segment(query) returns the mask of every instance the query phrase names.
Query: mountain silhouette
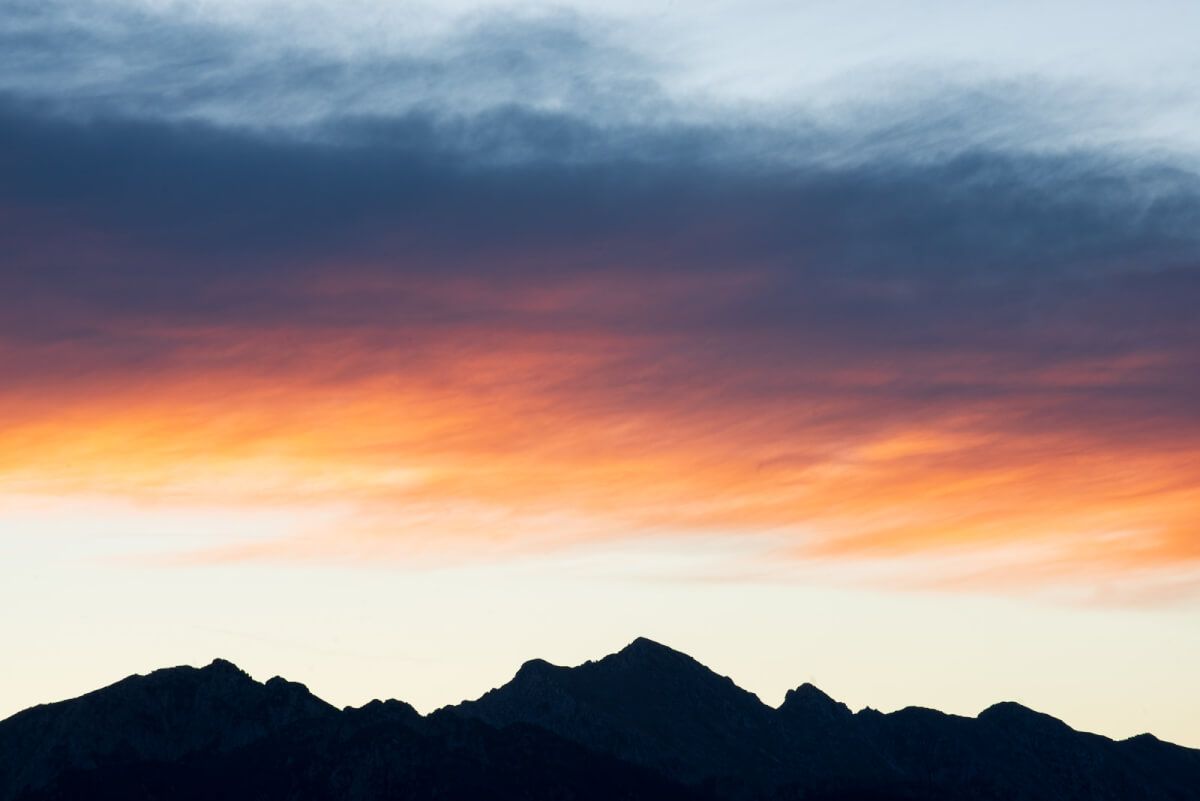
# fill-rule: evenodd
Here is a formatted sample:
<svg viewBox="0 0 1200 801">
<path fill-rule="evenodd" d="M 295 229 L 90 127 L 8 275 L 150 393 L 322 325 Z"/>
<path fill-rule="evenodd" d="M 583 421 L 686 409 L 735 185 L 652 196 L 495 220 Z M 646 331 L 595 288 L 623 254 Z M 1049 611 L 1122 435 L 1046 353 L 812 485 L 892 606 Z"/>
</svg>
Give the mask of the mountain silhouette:
<svg viewBox="0 0 1200 801">
<path fill-rule="evenodd" d="M 556 667 L 538 659 L 524 664 L 511 682 L 455 709 L 457 713 L 478 718 L 498 728 L 521 722 L 536 725 L 591 749 L 651 767 L 679 781 L 693 783 L 722 776 L 717 766 L 734 763 L 759 773 L 775 770 L 774 755 L 763 747 L 771 741 L 777 727 L 771 708 L 749 693 L 685 655 L 641 637 L 620 652 L 575 668 Z"/>
<path fill-rule="evenodd" d="M 299 720 L 317 718 L 334 719 L 338 710 L 308 692 L 305 686 L 276 678 L 261 685 L 228 661 L 217 659 L 205 668 L 179 667 L 159 670 L 147 676 L 133 676 L 73 700 L 30 708 L 0 723 L 0 798 L 10 798 L 19 787 L 43 787 L 64 774 L 115 762 L 137 759 L 168 762 L 197 751 L 223 752 L 246 745 Z"/>
<path fill-rule="evenodd" d="M 1141 735 L 1121 742 L 1076 731 L 1056 719 L 1013 703 L 997 703 L 973 719 L 914 707 L 887 714 L 868 709 L 855 713 L 810 684 L 799 685 L 776 709 L 691 658 L 650 640 L 638 639 L 619 652 L 573 668 L 535 660 L 525 663 L 510 682 L 476 699 L 423 716 L 401 701 L 374 701 L 362 707 L 339 710 L 313 696 L 304 686 L 276 678 L 261 684 L 222 659 L 203 668 L 177 667 L 129 678 L 75 699 L 28 709 L 0 723 L 0 801 L 50 801 L 54 799 L 351 799 L 678 799 L 682 801 L 913 801 L 1089 799 L 1131 801 L 1200 801 L 1200 752 Z"/>
</svg>

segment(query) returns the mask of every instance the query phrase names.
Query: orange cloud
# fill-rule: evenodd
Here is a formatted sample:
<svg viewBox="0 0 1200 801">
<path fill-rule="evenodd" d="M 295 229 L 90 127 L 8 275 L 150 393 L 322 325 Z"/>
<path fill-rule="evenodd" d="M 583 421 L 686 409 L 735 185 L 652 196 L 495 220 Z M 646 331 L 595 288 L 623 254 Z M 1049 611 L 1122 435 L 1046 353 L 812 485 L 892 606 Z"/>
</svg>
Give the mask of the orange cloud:
<svg viewBox="0 0 1200 801">
<path fill-rule="evenodd" d="M 134 369 L 56 378 L 0 393 L 0 479 L 11 492 L 42 494 L 102 493 L 169 503 L 348 505 L 352 520 L 337 531 L 302 532 L 290 542 L 248 544 L 194 557 L 200 559 L 318 559 L 466 557 L 640 537 L 706 533 L 729 537 L 772 537 L 771 557 L 808 566 L 883 559 L 905 563 L 905 581 L 950 586 L 967 574 L 993 585 L 1050 584 L 1099 576 L 1193 575 L 1200 570 L 1200 450 L 1186 432 L 1115 430 L 1063 423 L 1073 386 L 1101 370 L 1088 365 L 1064 375 L 1025 375 L 1036 391 L 1012 399 L 984 394 L 950 404 L 906 403 L 887 393 L 904 371 L 881 363 L 823 367 L 798 390 L 769 392 L 771 377 L 721 361 L 711 374 L 698 373 L 669 337 L 561 332 L 551 336 L 501 330 L 425 330 L 420 341 L 397 346 L 394 336 L 289 330 L 233 336 L 220 331 L 173 332 L 183 344 L 171 366 L 151 374 Z M 971 568 L 948 575 L 937 561 L 955 553 L 971 555 Z M 1104 366 L 1106 376 L 1144 369 L 1142 360 Z M 955 380 L 982 380 L 961 365 L 950 365 Z M 562 304 L 562 298 L 531 298 L 536 306 Z"/>
</svg>

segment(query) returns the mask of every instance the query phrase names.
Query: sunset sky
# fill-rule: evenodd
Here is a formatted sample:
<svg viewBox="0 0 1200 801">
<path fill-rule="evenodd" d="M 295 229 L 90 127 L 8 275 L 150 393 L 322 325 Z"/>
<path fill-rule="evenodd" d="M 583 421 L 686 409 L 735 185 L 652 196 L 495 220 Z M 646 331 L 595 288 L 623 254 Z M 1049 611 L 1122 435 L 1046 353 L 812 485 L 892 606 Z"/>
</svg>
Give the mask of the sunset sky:
<svg viewBox="0 0 1200 801">
<path fill-rule="evenodd" d="M 340 706 L 396 696 L 426 711 L 498 686 L 531 656 L 574 665 L 645 635 L 685 651 L 772 703 L 807 680 L 855 708 L 924 705 L 971 716 L 997 700 L 1017 700 L 1087 730 L 1122 738 L 1142 732 L 1200 748 L 1200 83 L 1200 5 L 1190 2 L 771 1 L 507 3 L 5 0 L 0 3 L 0 669 L 0 717 L 159 667 L 228 657 L 261 680 L 281 673 Z"/>
</svg>

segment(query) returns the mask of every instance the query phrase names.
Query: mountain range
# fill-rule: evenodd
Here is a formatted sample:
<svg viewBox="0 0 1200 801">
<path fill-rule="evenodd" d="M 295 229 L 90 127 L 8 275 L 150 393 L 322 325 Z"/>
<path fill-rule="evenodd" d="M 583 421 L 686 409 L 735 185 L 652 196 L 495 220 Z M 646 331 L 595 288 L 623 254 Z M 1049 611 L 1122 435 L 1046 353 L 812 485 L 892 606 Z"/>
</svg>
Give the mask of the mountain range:
<svg viewBox="0 0 1200 801">
<path fill-rule="evenodd" d="M 887 714 L 868 709 L 855 713 L 808 683 L 791 691 L 776 709 L 686 655 L 640 638 L 619 652 L 574 668 L 536 660 L 525 663 L 510 682 L 478 698 L 422 716 L 404 702 L 389 700 L 338 710 L 302 686 L 277 677 L 260 684 L 228 661 L 217 659 L 204 668 L 174 667 L 132 677 L 74 699 L 30 708 L 0 722 L 0 801 L 203 799 L 292 800 L 445 799 L 650 799 L 700 801 L 1043 801 L 1069 799 L 1140 801 L 1200 801 L 1200 752 L 1142 735 L 1121 742 L 1073 730 L 1062 722 L 1014 703 L 998 703 L 972 719 L 914 707 Z"/>
</svg>

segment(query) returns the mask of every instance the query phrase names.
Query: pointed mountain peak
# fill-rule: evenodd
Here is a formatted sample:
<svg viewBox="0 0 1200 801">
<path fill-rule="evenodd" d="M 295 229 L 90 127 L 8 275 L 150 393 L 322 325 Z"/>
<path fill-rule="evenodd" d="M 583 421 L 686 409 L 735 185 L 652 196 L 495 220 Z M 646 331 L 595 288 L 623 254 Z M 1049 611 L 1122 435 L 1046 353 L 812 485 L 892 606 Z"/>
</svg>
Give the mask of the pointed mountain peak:
<svg viewBox="0 0 1200 801">
<path fill-rule="evenodd" d="M 217 658 L 202 668 L 185 665 L 157 669 L 147 674 L 133 674 L 109 686 L 83 696 L 99 698 L 125 693 L 184 692 L 197 692 L 204 688 L 206 692 L 252 691 L 262 686 L 247 673 L 228 660 Z"/>
<path fill-rule="evenodd" d="M 198 751 L 220 752 L 255 742 L 300 720 L 326 718 L 337 711 L 302 686 L 277 677 L 262 685 L 227 659 L 216 659 L 203 668 L 184 665 L 156 670 L 146 675 L 136 674 L 79 697 L 26 710 L 3 723 L 0 740 L 20 745 L 0 748 L 0 758 L 7 749 L 10 763 L 22 766 L 15 786 L 43 787 L 56 775 L 105 762 L 112 765 L 142 761 L 170 761 Z M 0 799 L 7 798 L 0 785 Z"/>
<path fill-rule="evenodd" d="M 643 653 L 675 654 L 679 654 L 679 652 L 653 640 L 645 637 L 639 636 L 623 649 L 622 652 Z"/>
<path fill-rule="evenodd" d="M 508 684 L 496 690 L 489 691 L 488 695 L 508 689 L 515 692 L 532 693 L 539 697 L 558 694 L 562 691 L 560 685 L 573 669 L 553 664 L 540 658 L 534 658 L 523 663 Z"/>
<path fill-rule="evenodd" d="M 521 665 L 516 674 L 517 677 L 535 675 L 542 675 L 559 670 L 565 669 L 553 664 L 543 659 L 535 658 L 527 661 Z"/>
<path fill-rule="evenodd" d="M 217 657 L 212 660 L 208 665 L 200 669 L 200 672 L 213 675 L 250 678 L 248 673 L 232 662 L 223 658 Z"/>
<path fill-rule="evenodd" d="M 835 703 L 831 697 L 811 683 L 806 682 L 798 687 L 787 691 L 783 706 L 787 706 L 791 704 L 802 704 L 806 705 L 812 703 L 826 704 Z"/>
<path fill-rule="evenodd" d="M 981 713 L 981 715 L 997 715 L 1001 714 L 1010 715 L 1034 715 L 1039 714 L 1033 710 L 1017 702 L 1011 701 L 1001 701 L 990 706 Z"/>
<path fill-rule="evenodd" d="M 342 711 L 343 714 L 355 719 L 381 722 L 397 722 L 412 726 L 419 723 L 422 716 L 410 705 L 402 701 L 391 699 L 383 700 L 375 699 L 359 707 L 346 706 Z"/>
<path fill-rule="evenodd" d="M 664 699 L 673 697 L 680 702 L 684 696 L 724 696 L 727 700 L 737 697 L 737 702 L 768 709 L 755 695 L 737 686 L 731 678 L 715 672 L 689 655 L 644 637 L 640 637 L 618 652 L 571 670 L 577 677 L 576 681 L 608 683 L 612 692 L 632 697 L 638 694 Z"/>
<path fill-rule="evenodd" d="M 685 654 L 641 636 L 616 653 L 573 667 L 558 667 L 538 659 L 525 663 L 512 681 L 474 701 L 456 706 L 457 714 L 479 718 L 499 729 L 515 723 L 531 723 L 594 751 L 606 752 L 660 770 L 667 767 L 683 781 L 692 782 L 731 772 L 733 764 L 743 758 L 754 766 L 773 764 L 763 733 L 771 731 L 773 711 L 753 695 Z"/>
<path fill-rule="evenodd" d="M 598 664 L 608 663 L 628 667 L 638 667 L 646 669 L 692 669 L 699 668 L 708 673 L 707 668 L 688 655 L 644 637 L 638 637 L 623 649 L 600 660 Z"/>
<path fill-rule="evenodd" d="M 816 716 L 827 719 L 832 718 L 851 717 L 851 711 L 845 704 L 835 700 L 812 684 L 807 682 L 796 688 L 787 692 L 783 704 L 778 708 L 781 713 L 791 716 L 803 715 L 808 716 Z"/>
<path fill-rule="evenodd" d="M 979 721 L 1008 728 L 1037 729 L 1044 731 L 1072 731 L 1066 723 L 1050 715 L 1036 711 L 1015 702 L 999 702 L 989 707 L 980 713 L 978 717 Z"/>
<path fill-rule="evenodd" d="M 201 708 L 210 713 L 220 712 L 235 717 L 247 714 L 252 709 L 270 709 L 269 718 L 286 717 L 285 708 L 291 708 L 291 713 L 297 716 L 322 713 L 334 709 L 312 694 L 305 685 L 276 676 L 262 684 L 229 660 L 217 658 L 201 669 L 187 665 L 156 670 L 146 675 L 134 675 L 81 698 L 101 700 L 132 706 L 147 704 L 171 710 L 173 714 L 192 714 Z"/>
<path fill-rule="evenodd" d="M 271 704 L 294 703 L 310 706 L 314 700 L 323 705 L 303 684 L 275 676 L 263 683 L 259 682 L 231 661 L 221 658 L 216 658 L 202 669 L 185 666 L 157 670 L 146 676 L 133 676 L 121 683 L 127 686 L 153 686 L 190 691 L 212 693 L 215 703 L 257 703 L 259 698 L 270 699 Z"/>
</svg>

